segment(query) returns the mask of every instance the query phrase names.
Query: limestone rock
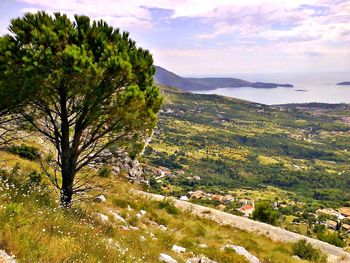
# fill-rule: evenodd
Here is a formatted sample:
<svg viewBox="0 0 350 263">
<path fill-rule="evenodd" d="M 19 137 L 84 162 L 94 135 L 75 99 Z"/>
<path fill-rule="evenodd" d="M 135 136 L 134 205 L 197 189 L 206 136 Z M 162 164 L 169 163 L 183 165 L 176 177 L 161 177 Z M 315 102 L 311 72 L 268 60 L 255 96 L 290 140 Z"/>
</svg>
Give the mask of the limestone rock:
<svg viewBox="0 0 350 263">
<path fill-rule="evenodd" d="M 170 256 L 164 253 L 161 253 L 159 256 L 159 261 L 169 263 L 177 263 L 177 261 Z"/>
<path fill-rule="evenodd" d="M 115 220 L 125 224 L 127 224 L 126 220 L 121 216 L 117 213 L 111 210 L 109 211 Z"/>
<path fill-rule="evenodd" d="M 108 216 L 101 213 L 95 213 L 95 215 L 99 221 L 103 222 L 104 223 L 109 221 Z"/>
<path fill-rule="evenodd" d="M 96 197 L 95 197 L 93 201 L 99 203 L 107 202 L 105 201 L 107 200 L 106 197 L 102 194 L 100 195 Z"/>
<path fill-rule="evenodd" d="M 173 251 L 177 253 L 185 253 L 186 252 L 186 248 L 180 246 L 174 245 L 173 244 L 172 251 Z"/>
<path fill-rule="evenodd" d="M 238 254 L 245 256 L 247 260 L 251 263 L 260 263 L 259 259 L 255 256 L 249 253 L 244 247 L 233 245 L 225 245 L 221 250 L 231 249 L 235 251 Z"/>
</svg>

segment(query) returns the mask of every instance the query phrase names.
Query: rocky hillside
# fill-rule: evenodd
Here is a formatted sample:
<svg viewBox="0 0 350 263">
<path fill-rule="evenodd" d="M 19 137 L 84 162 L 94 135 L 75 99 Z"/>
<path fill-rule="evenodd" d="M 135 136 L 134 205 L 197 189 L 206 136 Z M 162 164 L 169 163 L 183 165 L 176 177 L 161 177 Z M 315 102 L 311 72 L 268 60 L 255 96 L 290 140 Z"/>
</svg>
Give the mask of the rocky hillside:
<svg viewBox="0 0 350 263">
<path fill-rule="evenodd" d="M 135 191 L 140 188 L 128 182 L 125 174 L 95 177 L 91 184 L 97 187 L 90 192 L 77 198 L 70 212 L 61 210 L 56 202 L 58 193 L 53 190 L 35 162 L 24 159 L 1 150 L 1 159 L 7 163 L 0 175 L 0 249 L 6 252 L 8 259 L 20 262 L 159 262 L 268 262 L 298 262 L 293 256 L 291 245 L 273 241 L 267 237 L 255 235 L 230 226 L 225 226 L 191 214 L 191 211 L 180 211 L 170 200 L 151 200 Z"/>
</svg>

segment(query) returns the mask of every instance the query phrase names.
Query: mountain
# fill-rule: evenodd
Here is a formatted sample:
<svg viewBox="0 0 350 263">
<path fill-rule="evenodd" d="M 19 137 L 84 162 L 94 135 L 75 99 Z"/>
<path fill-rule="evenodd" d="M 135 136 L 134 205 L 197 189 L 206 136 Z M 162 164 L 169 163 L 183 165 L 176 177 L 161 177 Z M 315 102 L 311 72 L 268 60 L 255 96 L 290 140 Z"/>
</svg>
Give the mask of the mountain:
<svg viewBox="0 0 350 263">
<path fill-rule="evenodd" d="M 347 81 L 343 82 L 337 83 L 337 85 L 350 86 L 350 81 Z"/>
<path fill-rule="evenodd" d="M 158 84 L 180 88 L 180 89 L 185 91 L 202 90 L 211 90 L 221 88 L 225 88 L 230 87 L 235 88 L 240 87 L 265 88 L 289 87 L 293 87 L 293 85 L 289 84 L 267 83 L 261 82 L 250 82 L 245 80 L 234 78 L 215 78 L 211 77 L 207 78 L 186 78 L 182 77 L 159 66 L 156 66 L 156 73 L 154 78 L 156 83 Z"/>
</svg>

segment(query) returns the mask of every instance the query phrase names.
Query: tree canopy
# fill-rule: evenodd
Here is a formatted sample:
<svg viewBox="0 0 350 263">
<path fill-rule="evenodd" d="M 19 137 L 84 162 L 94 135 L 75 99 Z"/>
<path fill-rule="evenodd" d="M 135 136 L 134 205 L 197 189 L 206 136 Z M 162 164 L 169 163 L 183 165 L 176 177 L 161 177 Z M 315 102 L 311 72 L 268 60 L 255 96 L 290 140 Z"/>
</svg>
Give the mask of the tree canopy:
<svg viewBox="0 0 350 263">
<path fill-rule="evenodd" d="M 48 173 L 52 182 L 60 189 L 62 206 L 70 206 L 72 195 L 82 190 L 82 181 L 74 182 L 76 175 L 87 165 L 99 159 L 110 146 L 126 141 L 138 140 L 149 133 L 156 123 L 156 114 L 160 107 L 161 99 L 158 88 L 153 83 L 154 68 L 152 56 L 148 50 L 137 47 L 135 42 L 129 38 L 129 34 L 113 28 L 103 21 L 92 21 L 86 16 L 75 16 L 74 21 L 70 21 L 66 15 L 58 13 L 51 16 L 42 11 L 35 14 L 27 14 L 22 18 L 13 19 L 9 27 L 11 34 L 1 37 L 0 62 L 0 90 L 14 87 L 28 94 L 29 102 L 19 114 L 54 145 L 57 156 L 52 163 L 54 168 L 59 171 L 62 181 L 54 174 Z"/>
</svg>

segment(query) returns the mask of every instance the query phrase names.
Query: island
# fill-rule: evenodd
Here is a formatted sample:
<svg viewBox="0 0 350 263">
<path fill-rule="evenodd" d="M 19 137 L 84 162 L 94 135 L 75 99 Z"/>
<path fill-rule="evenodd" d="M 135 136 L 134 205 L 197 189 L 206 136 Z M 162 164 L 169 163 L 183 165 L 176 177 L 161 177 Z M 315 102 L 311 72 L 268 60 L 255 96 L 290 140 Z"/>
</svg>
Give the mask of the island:
<svg viewBox="0 0 350 263">
<path fill-rule="evenodd" d="M 271 89 L 280 87 L 291 88 L 294 86 L 290 84 L 267 83 L 261 82 L 252 82 L 236 78 L 219 78 L 215 77 L 195 78 L 190 78 L 182 77 L 159 66 L 155 66 L 156 72 L 154 78 L 155 82 L 162 85 L 167 86 L 175 87 L 180 89 L 184 91 L 188 91 L 213 90 L 221 88 L 235 88 L 248 87 L 260 89 Z"/>
<path fill-rule="evenodd" d="M 350 86 L 350 81 L 346 81 L 344 82 L 340 82 L 335 85 L 349 86 Z"/>
<path fill-rule="evenodd" d="M 307 90 L 303 89 L 297 89 L 294 91 L 299 92 L 307 92 Z"/>
</svg>

